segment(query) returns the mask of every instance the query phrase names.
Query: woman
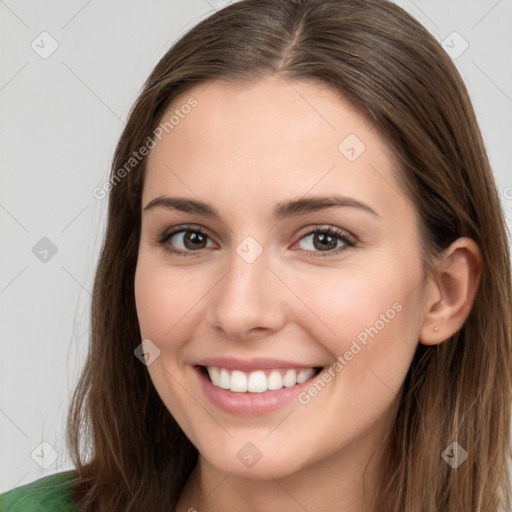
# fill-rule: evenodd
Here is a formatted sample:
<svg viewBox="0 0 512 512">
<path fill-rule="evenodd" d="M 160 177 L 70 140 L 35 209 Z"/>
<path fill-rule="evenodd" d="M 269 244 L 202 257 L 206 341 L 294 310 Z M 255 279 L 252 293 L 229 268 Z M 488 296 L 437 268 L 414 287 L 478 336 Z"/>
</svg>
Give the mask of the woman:
<svg viewBox="0 0 512 512">
<path fill-rule="evenodd" d="M 132 111 L 115 153 L 110 182 L 102 189 L 109 192 L 108 227 L 93 290 L 91 347 L 69 414 L 69 445 L 77 470 L 55 475 L 3 495 L 3 510 L 15 510 L 16 499 L 47 503 L 36 510 L 122 511 L 307 510 L 379 511 L 509 511 L 511 360 L 511 272 L 505 225 L 487 156 L 467 92 L 452 62 L 430 34 L 400 8 L 383 0 L 247 0 L 225 8 L 198 24 L 173 46 L 154 69 Z"/>
</svg>

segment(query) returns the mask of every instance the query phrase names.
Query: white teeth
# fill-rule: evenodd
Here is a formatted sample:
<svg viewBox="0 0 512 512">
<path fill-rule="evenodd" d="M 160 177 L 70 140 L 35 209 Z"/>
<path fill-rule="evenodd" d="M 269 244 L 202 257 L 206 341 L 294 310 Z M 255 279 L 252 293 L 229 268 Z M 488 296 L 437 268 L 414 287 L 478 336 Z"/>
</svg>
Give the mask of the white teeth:
<svg viewBox="0 0 512 512">
<path fill-rule="evenodd" d="M 305 381 L 312 377 L 315 373 L 315 368 L 310 368 L 299 370 L 292 369 L 284 370 L 273 370 L 269 373 L 261 370 L 247 373 L 237 370 L 230 371 L 226 369 L 211 367 L 207 367 L 208 374 L 213 385 L 234 392 L 239 392 L 262 393 L 268 390 L 278 390 L 284 387 L 292 387 Z"/>
<path fill-rule="evenodd" d="M 301 383 L 307 380 L 313 376 L 315 372 L 313 368 L 309 368 L 311 369 L 306 369 L 301 371 L 298 375 L 297 378 L 297 383 Z"/>
<path fill-rule="evenodd" d="M 216 385 L 224 389 L 229 389 L 230 387 L 230 376 L 228 371 L 224 369 L 223 368 L 220 372 L 217 383 Z M 211 373 L 209 377 L 213 380 Z M 209 368 L 208 371 L 210 370 Z"/>
<path fill-rule="evenodd" d="M 218 382 L 219 380 L 219 372 L 218 368 L 212 367 L 209 370 L 209 374 L 212 381 Z"/>
<path fill-rule="evenodd" d="M 230 382 L 230 387 L 231 391 L 236 392 L 247 392 L 247 380 L 248 382 L 247 376 L 242 372 L 236 370 L 232 372 Z"/>
<path fill-rule="evenodd" d="M 270 390 L 277 390 L 282 388 L 283 387 L 282 378 L 280 372 L 277 370 L 273 370 L 269 375 L 267 379 L 267 389 Z"/>
<path fill-rule="evenodd" d="M 297 375 L 295 370 L 291 369 L 289 370 L 288 370 L 283 378 L 283 385 L 286 387 L 291 387 L 295 385 L 296 383 L 296 379 Z"/>
<path fill-rule="evenodd" d="M 250 392 L 255 393 L 259 393 L 267 391 L 267 380 L 265 375 L 263 371 L 256 371 L 251 373 L 250 374 L 248 379 L 247 390 Z"/>
</svg>

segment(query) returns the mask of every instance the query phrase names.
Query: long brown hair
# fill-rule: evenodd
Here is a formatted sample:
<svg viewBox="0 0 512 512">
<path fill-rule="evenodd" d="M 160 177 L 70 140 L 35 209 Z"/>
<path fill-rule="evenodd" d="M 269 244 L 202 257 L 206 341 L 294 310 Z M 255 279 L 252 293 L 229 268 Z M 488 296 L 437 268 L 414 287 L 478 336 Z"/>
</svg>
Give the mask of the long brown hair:
<svg viewBox="0 0 512 512">
<path fill-rule="evenodd" d="M 378 512 L 444 511 L 494 512 L 511 507 L 508 465 L 510 458 L 512 292 L 509 251 L 504 219 L 487 156 L 468 93 L 452 61 L 426 29 L 396 5 L 384 0 L 245 0 L 226 7 L 200 22 L 169 49 L 150 75 L 131 112 L 113 159 L 106 233 L 94 283 L 91 313 L 92 330 L 86 366 L 74 393 L 68 419 L 68 445 L 77 469 L 78 510 L 82 512 L 172 510 L 199 455 L 157 395 L 145 366 L 132 353 L 141 342 L 134 298 L 134 281 L 141 222 L 141 197 L 146 161 L 145 157 L 127 170 L 126 163 L 152 137 L 169 103 L 193 84 L 218 79 L 247 84 L 266 74 L 279 73 L 285 80 L 313 80 L 331 86 L 370 119 L 395 152 L 404 191 L 418 209 L 426 265 L 459 236 L 471 237 L 481 247 L 484 269 L 474 306 L 462 329 L 439 346 L 419 346 L 401 390 L 399 408 L 380 482 Z M 455 441 L 468 452 L 468 459 L 455 470 L 442 459 L 441 453 Z"/>
</svg>

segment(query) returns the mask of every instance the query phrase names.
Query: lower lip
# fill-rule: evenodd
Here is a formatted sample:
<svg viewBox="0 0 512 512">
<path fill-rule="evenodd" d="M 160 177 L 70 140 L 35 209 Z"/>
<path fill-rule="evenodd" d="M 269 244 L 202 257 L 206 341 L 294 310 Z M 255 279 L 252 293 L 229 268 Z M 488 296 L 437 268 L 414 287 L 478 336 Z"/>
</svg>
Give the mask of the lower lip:
<svg viewBox="0 0 512 512">
<path fill-rule="evenodd" d="M 305 390 L 317 376 L 316 374 L 306 381 L 289 388 L 284 387 L 278 390 L 267 391 L 262 393 L 234 392 L 213 385 L 200 368 L 194 367 L 198 374 L 203 389 L 208 398 L 218 407 L 222 410 L 228 413 L 244 416 L 249 416 L 268 413 L 279 409 L 294 400 L 298 394 Z"/>
</svg>

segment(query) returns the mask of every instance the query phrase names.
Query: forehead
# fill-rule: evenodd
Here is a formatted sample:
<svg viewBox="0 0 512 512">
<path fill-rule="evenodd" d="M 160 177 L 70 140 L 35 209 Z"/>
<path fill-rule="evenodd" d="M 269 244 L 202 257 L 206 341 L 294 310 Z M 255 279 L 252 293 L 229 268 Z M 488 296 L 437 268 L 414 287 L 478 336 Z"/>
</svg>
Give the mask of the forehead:
<svg viewBox="0 0 512 512">
<path fill-rule="evenodd" d="M 394 161 L 391 151 L 372 124 L 336 91 L 321 83 L 309 81 L 288 81 L 276 76 L 270 76 L 253 83 L 242 85 L 218 80 L 196 85 L 176 97 L 161 119 L 161 140 L 155 139 L 156 145 L 150 153 L 143 199 L 146 201 L 155 195 L 168 193 L 208 197 L 220 190 L 242 191 L 244 196 L 285 194 L 290 196 L 333 191 L 366 196 L 365 200 L 392 200 L 399 188 L 394 175 Z"/>
<path fill-rule="evenodd" d="M 275 76 L 266 76 L 260 80 L 244 85 L 218 80 L 196 85 L 175 98 L 161 119 L 161 125 L 164 129 L 166 121 L 172 120 L 172 127 L 168 124 L 164 136 L 172 132 L 176 144 L 187 141 L 192 137 L 204 144 L 203 151 L 210 149 L 208 143 L 213 141 L 216 147 L 221 143 L 239 148 L 251 148 L 255 143 L 264 144 L 267 149 L 287 150 L 291 143 L 304 141 L 329 144 L 334 143 L 336 149 L 340 138 L 350 133 L 358 135 L 362 139 L 368 139 L 374 127 L 336 91 L 317 81 L 291 81 Z M 377 142 L 378 137 L 376 133 L 370 138 L 372 143 Z M 296 151 L 308 149 L 299 146 L 292 148 Z M 223 137 L 224 132 L 230 134 L 229 141 Z M 196 105 L 189 109 L 191 103 Z"/>
</svg>

